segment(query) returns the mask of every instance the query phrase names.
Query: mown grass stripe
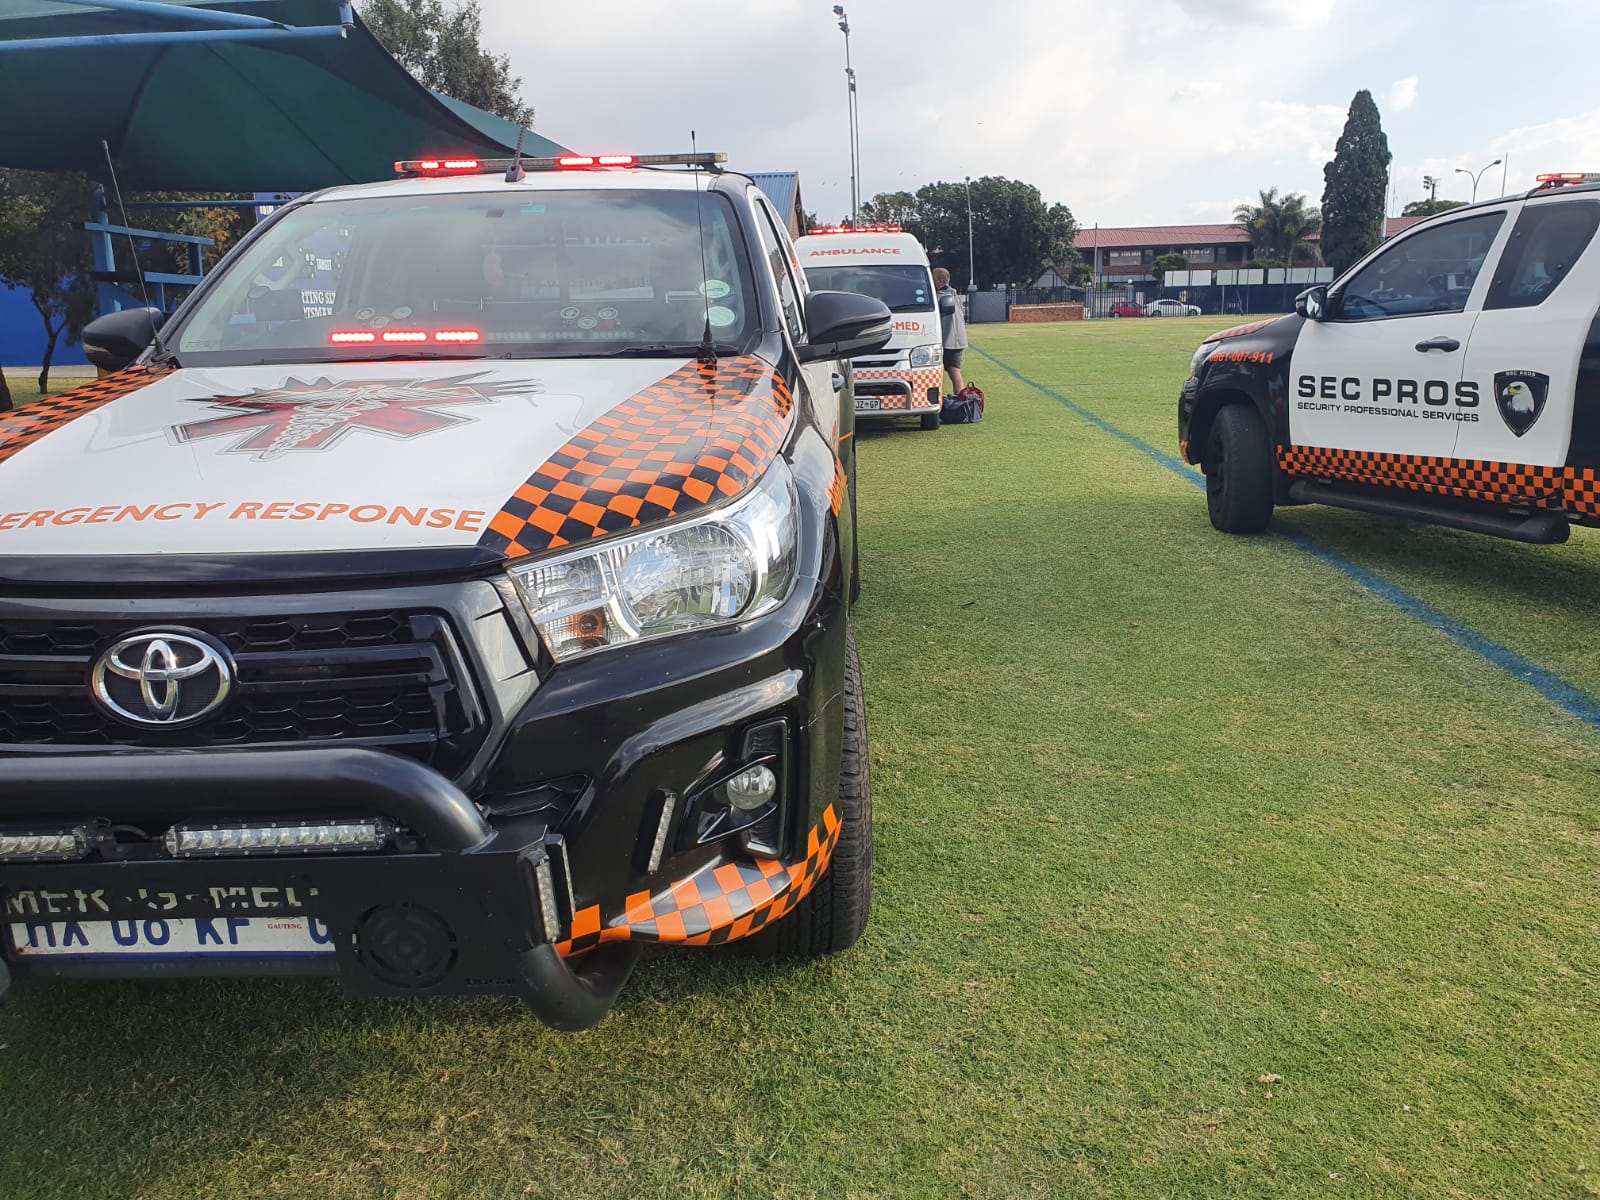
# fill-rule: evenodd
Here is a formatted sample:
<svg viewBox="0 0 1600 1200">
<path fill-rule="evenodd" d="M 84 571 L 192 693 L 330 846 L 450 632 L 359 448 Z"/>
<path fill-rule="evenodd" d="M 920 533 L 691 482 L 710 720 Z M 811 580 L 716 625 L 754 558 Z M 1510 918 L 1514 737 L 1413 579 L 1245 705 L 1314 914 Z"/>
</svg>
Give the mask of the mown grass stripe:
<svg viewBox="0 0 1600 1200">
<path fill-rule="evenodd" d="M 1391 606 L 1442 633 L 1457 644 L 1528 686 L 1569 714 L 1600 731 L 1600 701 L 1551 672 L 1433 608 L 1393 582 L 1325 548 L 1305 535 L 1279 529 L 1276 533 L 1301 550 L 1348 577 Z M 972 350 L 1024 384 L 1062 405 L 1075 415 L 1130 446 L 1194 486 L 1204 489 L 1204 478 L 1189 465 L 1109 423 L 1095 413 L 1054 390 L 1026 376 L 993 355 L 974 345 Z"/>
</svg>

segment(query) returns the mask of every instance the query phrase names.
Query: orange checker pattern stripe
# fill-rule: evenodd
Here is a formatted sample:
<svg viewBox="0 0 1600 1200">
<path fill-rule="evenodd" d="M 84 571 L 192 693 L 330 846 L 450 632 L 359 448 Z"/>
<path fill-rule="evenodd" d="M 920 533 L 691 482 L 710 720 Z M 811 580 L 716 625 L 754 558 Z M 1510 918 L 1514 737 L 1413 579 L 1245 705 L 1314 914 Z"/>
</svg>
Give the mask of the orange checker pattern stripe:
<svg viewBox="0 0 1600 1200">
<path fill-rule="evenodd" d="M 1223 340 L 1247 335 L 1255 332 L 1275 322 L 1278 318 L 1269 318 L 1269 319 L 1254 321 L 1227 329 L 1210 336 L 1207 341 Z"/>
<path fill-rule="evenodd" d="M 939 405 L 943 374 L 943 367 L 923 368 L 861 368 L 853 370 L 853 377 L 856 383 L 890 382 L 903 384 L 910 389 L 910 396 L 884 395 L 879 397 L 881 410 L 904 410 L 916 408 L 930 409 Z M 932 405 L 924 402 L 929 390 L 937 397 Z"/>
<path fill-rule="evenodd" d="M 709 866 L 657 893 L 641 892 L 627 898 L 622 912 L 606 923 L 598 904 L 576 913 L 569 938 L 556 944 L 559 954 L 568 955 L 583 953 L 605 943 L 617 941 L 657 942 L 693 946 L 718 945 L 750 936 L 791 912 L 825 874 L 840 835 L 841 822 L 832 804 L 824 811 L 822 823 L 808 831 L 806 858 L 786 868 L 778 859 L 756 859 L 752 864 L 728 863 Z"/>
<path fill-rule="evenodd" d="M 766 362 L 742 356 L 707 365 L 690 363 L 625 401 L 570 440 L 533 473 L 491 520 L 479 544 L 516 558 L 682 516 L 751 488 L 780 452 L 792 421 L 793 399 L 785 383 Z"/>
<path fill-rule="evenodd" d="M 831 511 L 835 517 L 840 515 L 848 488 L 848 476 L 836 449 L 834 455 L 834 475 L 829 487 L 828 494 Z"/>
<path fill-rule="evenodd" d="M 142 388 L 168 372 L 144 367 L 131 367 L 70 390 L 41 398 L 15 411 L 0 415 L 0 463 L 5 461 L 30 445 L 72 421 L 112 401 Z"/>
<path fill-rule="evenodd" d="M 1288 475 L 1323 477 L 1453 496 L 1484 502 L 1529 504 L 1538 507 L 1557 507 L 1586 518 L 1600 515 L 1600 486 L 1593 468 L 1555 467 L 1314 447 L 1291 446 L 1278 448 L 1279 467 Z"/>
</svg>

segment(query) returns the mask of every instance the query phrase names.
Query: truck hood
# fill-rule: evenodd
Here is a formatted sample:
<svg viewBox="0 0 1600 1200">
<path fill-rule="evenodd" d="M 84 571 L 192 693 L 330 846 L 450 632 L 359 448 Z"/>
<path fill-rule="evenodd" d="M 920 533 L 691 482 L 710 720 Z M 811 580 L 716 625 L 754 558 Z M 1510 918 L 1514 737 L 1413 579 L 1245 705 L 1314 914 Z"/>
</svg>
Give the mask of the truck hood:
<svg viewBox="0 0 1600 1200">
<path fill-rule="evenodd" d="M 281 553 L 484 545 L 512 558 L 678 515 L 749 487 L 781 448 L 792 407 L 787 389 L 763 360 L 738 357 L 707 368 L 675 359 L 472 361 L 253 366 L 169 371 L 134 368 L 0 416 L 0 556 Z M 737 448 L 756 440 L 744 455 L 710 457 L 731 435 Z M 665 440 L 673 453 L 647 454 Z"/>
</svg>

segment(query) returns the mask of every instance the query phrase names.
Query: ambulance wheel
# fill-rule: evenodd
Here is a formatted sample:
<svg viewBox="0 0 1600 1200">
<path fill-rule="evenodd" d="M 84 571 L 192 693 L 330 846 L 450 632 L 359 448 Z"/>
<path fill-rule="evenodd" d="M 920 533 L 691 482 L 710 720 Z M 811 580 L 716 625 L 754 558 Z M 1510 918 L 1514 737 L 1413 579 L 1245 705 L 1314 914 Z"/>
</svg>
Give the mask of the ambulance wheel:
<svg viewBox="0 0 1600 1200">
<path fill-rule="evenodd" d="M 923 414 L 920 419 L 920 428 L 925 431 L 931 431 L 939 429 L 941 424 L 941 414 L 938 410 L 934 412 Z"/>
<path fill-rule="evenodd" d="M 1232 534 L 1257 534 L 1266 528 L 1273 510 L 1271 453 L 1264 421 L 1251 405 L 1235 404 L 1223 408 L 1213 419 L 1207 440 L 1204 460 L 1208 513 L 1215 529 Z"/>
<path fill-rule="evenodd" d="M 841 828 L 827 869 L 798 906 L 745 943 L 759 957 L 810 959 L 845 950 L 856 942 L 866 927 L 871 905 L 873 850 L 871 790 L 866 717 L 854 631 L 847 630 L 843 707 L 843 739 L 838 793 L 834 806 Z"/>
</svg>

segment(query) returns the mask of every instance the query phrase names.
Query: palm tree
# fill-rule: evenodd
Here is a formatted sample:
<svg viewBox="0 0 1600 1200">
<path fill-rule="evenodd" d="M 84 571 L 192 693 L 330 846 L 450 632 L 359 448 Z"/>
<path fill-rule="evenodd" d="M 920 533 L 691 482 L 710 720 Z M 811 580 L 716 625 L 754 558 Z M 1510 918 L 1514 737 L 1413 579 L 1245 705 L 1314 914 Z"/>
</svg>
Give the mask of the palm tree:
<svg viewBox="0 0 1600 1200">
<path fill-rule="evenodd" d="M 1282 261 L 1291 265 L 1297 249 L 1306 238 L 1320 233 L 1321 217 L 1317 209 L 1308 206 L 1304 194 L 1294 193 L 1279 197 L 1277 187 L 1259 191 L 1260 204 L 1241 204 L 1235 208 L 1234 220 L 1250 237 L 1255 257 Z"/>
</svg>

